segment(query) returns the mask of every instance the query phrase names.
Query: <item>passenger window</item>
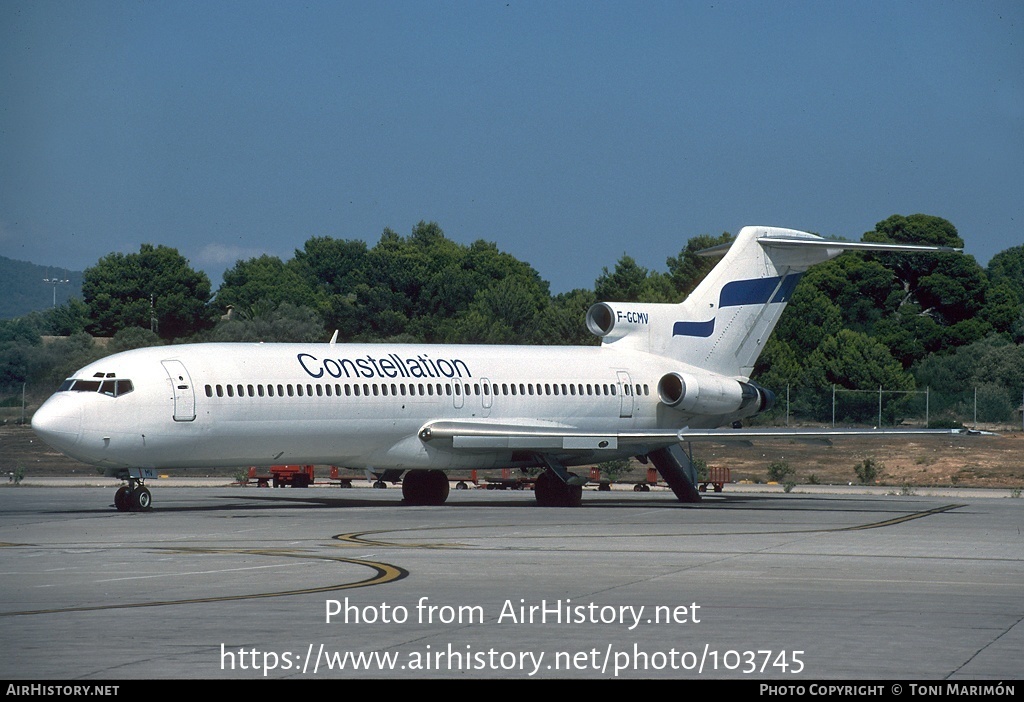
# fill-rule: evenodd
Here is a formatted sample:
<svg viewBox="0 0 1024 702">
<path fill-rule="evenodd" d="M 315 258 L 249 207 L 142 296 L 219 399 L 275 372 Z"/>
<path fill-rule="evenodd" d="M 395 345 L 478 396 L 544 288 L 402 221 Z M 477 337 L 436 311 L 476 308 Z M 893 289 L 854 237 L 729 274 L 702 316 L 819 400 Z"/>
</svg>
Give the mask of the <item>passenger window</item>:
<svg viewBox="0 0 1024 702">
<path fill-rule="evenodd" d="M 206 386 L 205 384 L 205 393 L 207 397 L 213 397 L 213 389 L 211 385 L 207 384 Z"/>
</svg>

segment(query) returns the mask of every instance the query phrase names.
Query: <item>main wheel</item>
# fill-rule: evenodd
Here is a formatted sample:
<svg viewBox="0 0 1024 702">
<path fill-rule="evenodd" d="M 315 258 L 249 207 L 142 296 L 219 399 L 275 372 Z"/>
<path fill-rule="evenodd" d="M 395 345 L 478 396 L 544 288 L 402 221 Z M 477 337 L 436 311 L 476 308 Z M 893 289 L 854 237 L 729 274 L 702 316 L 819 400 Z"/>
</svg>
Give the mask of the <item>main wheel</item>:
<svg viewBox="0 0 1024 702">
<path fill-rule="evenodd" d="M 131 501 L 132 511 L 150 511 L 152 503 L 152 497 L 150 492 L 145 486 L 140 486 L 131 494 Z"/>
<path fill-rule="evenodd" d="M 115 491 L 114 504 L 116 509 L 121 512 L 125 512 L 130 510 L 132 505 L 131 498 L 131 491 L 128 486 L 124 485 Z"/>
<path fill-rule="evenodd" d="M 582 486 L 565 484 L 556 476 L 549 472 L 544 472 L 537 479 L 535 486 L 535 496 L 539 506 L 550 507 L 579 507 L 582 499 Z M 575 477 L 573 473 L 568 474 Z"/>
<path fill-rule="evenodd" d="M 443 471 L 437 470 L 427 471 L 409 471 L 403 479 L 402 484 L 403 499 L 409 505 L 429 505 L 434 506 L 444 504 L 449 494 L 450 486 L 447 476 Z"/>
</svg>

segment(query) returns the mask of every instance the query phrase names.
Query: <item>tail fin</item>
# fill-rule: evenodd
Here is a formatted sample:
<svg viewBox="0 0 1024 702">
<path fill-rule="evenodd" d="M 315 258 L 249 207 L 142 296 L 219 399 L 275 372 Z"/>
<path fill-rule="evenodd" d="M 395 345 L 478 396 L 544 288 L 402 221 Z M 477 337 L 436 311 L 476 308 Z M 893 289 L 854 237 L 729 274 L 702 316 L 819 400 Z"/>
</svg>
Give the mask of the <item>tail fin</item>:
<svg viewBox="0 0 1024 702">
<path fill-rule="evenodd" d="M 603 343 L 668 356 L 681 362 L 726 376 L 747 379 L 802 275 L 811 266 L 833 258 L 848 249 L 894 251 L 954 251 L 946 247 L 844 242 L 824 239 L 816 235 L 789 229 L 765 227 L 743 227 L 723 257 L 688 297 L 678 305 L 599 303 L 588 312 L 587 323 L 592 332 L 603 338 Z"/>
</svg>

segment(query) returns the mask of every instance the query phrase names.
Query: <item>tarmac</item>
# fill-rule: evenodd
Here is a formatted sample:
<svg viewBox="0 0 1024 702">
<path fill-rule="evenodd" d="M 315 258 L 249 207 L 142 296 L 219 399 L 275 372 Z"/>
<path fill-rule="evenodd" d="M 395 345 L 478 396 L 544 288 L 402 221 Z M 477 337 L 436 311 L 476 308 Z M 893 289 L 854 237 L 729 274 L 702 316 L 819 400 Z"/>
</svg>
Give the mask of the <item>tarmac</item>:
<svg viewBox="0 0 1024 702">
<path fill-rule="evenodd" d="M 461 679 L 649 679 L 766 680 L 799 686 L 813 680 L 1013 681 L 1024 674 L 1024 500 L 1011 491 L 898 489 L 855 486 L 728 485 L 699 504 L 679 504 L 668 490 L 585 492 L 581 508 L 539 508 L 529 491 L 453 490 L 445 507 L 401 505 L 401 490 L 324 487 L 273 489 L 231 486 L 227 478 L 175 478 L 150 482 L 155 508 L 149 513 L 117 513 L 112 507 L 115 479 L 37 479 L 0 489 L 0 679 L 17 680 Z"/>
</svg>

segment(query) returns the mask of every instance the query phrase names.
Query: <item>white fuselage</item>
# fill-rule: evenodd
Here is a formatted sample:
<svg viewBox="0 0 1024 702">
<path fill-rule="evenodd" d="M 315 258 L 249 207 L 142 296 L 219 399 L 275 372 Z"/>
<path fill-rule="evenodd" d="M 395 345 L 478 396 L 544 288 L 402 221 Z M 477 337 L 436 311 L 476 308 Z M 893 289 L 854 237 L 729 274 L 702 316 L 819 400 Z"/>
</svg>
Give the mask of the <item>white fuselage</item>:
<svg viewBox="0 0 1024 702">
<path fill-rule="evenodd" d="M 48 443 L 79 460 L 111 468 L 169 468 L 290 464 L 331 464 L 353 468 L 394 469 L 488 468 L 536 463 L 530 455 L 510 449 L 453 450 L 451 445 L 423 441 L 418 433 L 427 422 L 447 420 L 618 433 L 648 429 L 719 425 L 726 418 L 689 416 L 659 403 L 658 381 L 666 372 L 695 370 L 666 357 L 602 347 L 537 347 L 363 344 L 198 344 L 141 349 L 113 355 L 81 369 L 35 413 L 33 427 Z M 634 446 L 623 450 L 565 454 L 566 464 L 588 463 L 641 452 Z"/>
</svg>

